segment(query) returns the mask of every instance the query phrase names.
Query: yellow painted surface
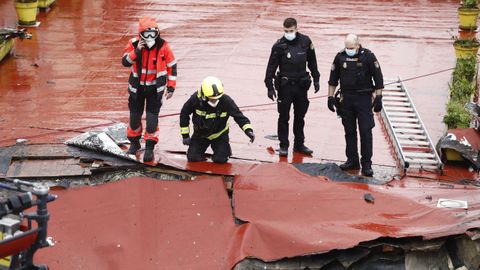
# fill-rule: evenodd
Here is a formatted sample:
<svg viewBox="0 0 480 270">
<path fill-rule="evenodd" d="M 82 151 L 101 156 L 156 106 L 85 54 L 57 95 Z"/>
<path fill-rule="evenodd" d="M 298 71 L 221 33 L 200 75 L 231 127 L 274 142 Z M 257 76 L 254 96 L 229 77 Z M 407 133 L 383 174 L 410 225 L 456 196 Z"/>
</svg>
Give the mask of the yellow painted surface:
<svg viewBox="0 0 480 270">
<path fill-rule="evenodd" d="M 479 49 L 479 46 L 469 48 L 460 46 L 456 44 L 454 44 L 456 58 L 467 58 L 476 55 Z"/>
<path fill-rule="evenodd" d="M 479 9 L 465 10 L 458 9 L 460 27 L 464 29 L 475 28 L 477 25 L 477 18 L 480 11 Z"/>
<path fill-rule="evenodd" d="M 31 3 L 25 3 L 15 2 L 15 6 L 18 18 L 20 24 L 34 24 L 34 22 L 36 22 L 37 9 L 38 5 L 38 1 Z"/>
<path fill-rule="evenodd" d="M 464 160 L 460 153 L 452 149 L 445 149 L 445 151 L 446 159 L 450 161 L 462 161 Z"/>
<path fill-rule="evenodd" d="M 14 39 L 7 39 L 9 40 L 0 41 L 0 61 L 9 53 L 12 48 L 14 43 Z"/>
<path fill-rule="evenodd" d="M 0 258 L 0 266 L 2 266 L 9 267 L 11 262 L 11 256 L 3 258 Z M 4 239 L 3 238 L 3 232 L 0 231 L 0 240 Z"/>
<path fill-rule="evenodd" d="M 54 0 L 39 0 L 38 3 L 38 7 L 41 8 L 46 8 L 53 4 L 56 1 Z"/>
</svg>

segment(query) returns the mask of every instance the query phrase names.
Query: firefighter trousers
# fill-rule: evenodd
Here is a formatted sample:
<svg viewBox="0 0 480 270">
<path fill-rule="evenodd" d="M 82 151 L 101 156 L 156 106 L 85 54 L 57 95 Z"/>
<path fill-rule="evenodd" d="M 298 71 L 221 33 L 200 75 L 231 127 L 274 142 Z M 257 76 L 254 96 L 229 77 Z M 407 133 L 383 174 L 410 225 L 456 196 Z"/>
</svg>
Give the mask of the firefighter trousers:
<svg viewBox="0 0 480 270">
<path fill-rule="evenodd" d="M 152 87 L 151 89 L 150 87 L 145 89 L 141 89 L 136 93 L 130 92 L 128 103 L 130 114 L 130 128 L 133 130 L 138 130 L 141 126 L 141 119 L 143 114 L 144 108 L 146 112 L 146 132 L 151 135 L 153 139 L 158 141 L 155 134 L 157 130 L 158 126 L 158 117 L 159 113 L 162 103 L 162 97 L 163 92 L 157 93 L 156 89 Z"/>
<path fill-rule="evenodd" d="M 216 163 L 225 163 L 231 155 L 231 148 L 229 142 L 228 130 L 216 139 L 210 140 L 203 137 L 197 136 L 193 133 L 187 153 L 187 157 L 188 161 L 201 161 L 205 159 L 205 153 L 208 147 L 211 146 L 213 153 L 212 160 Z"/>
</svg>

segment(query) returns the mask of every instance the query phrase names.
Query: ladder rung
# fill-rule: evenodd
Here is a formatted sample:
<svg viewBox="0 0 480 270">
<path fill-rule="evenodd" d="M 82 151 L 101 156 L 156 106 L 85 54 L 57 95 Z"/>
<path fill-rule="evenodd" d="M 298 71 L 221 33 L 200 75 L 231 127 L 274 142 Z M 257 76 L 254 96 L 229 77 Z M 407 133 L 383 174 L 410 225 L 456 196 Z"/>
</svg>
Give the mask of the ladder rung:
<svg viewBox="0 0 480 270">
<path fill-rule="evenodd" d="M 416 114 L 415 113 L 401 112 L 387 112 L 387 114 L 390 118 L 390 116 L 394 116 L 411 117 L 416 117 Z"/>
<path fill-rule="evenodd" d="M 430 159 L 411 158 L 407 158 L 406 156 L 405 161 L 406 161 L 413 164 L 423 164 L 434 165 L 438 164 L 436 160 Z"/>
<path fill-rule="evenodd" d="M 408 98 L 407 97 L 391 96 L 384 96 L 383 99 L 383 101 L 394 101 L 407 102 L 408 100 Z"/>
<path fill-rule="evenodd" d="M 389 96 L 405 96 L 407 95 L 403 92 L 395 91 L 386 91 L 388 92 L 383 92 L 382 94 L 384 97 Z"/>
<path fill-rule="evenodd" d="M 406 129 L 398 128 L 394 128 L 394 130 L 398 135 L 398 133 L 415 134 L 424 134 L 424 131 L 420 129 Z"/>
<path fill-rule="evenodd" d="M 405 157 L 420 158 L 435 159 L 435 155 L 431 153 L 413 152 L 409 152 L 405 151 L 403 152 Z"/>
<path fill-rule="evenodd" d="M 410 103 L 406 102 L 394 102 L 386 101 L 388 102 L 383 102 L 383 106 L 387 107 L 392 106 L 400 106 L 409 107 L 411 106 Z"/>
<path fill-rule="evenodd" d="M 413 123 L 417 123 L 419 122 L 418 119 L 409 117 L 401 118 L 396 117 L 392 117 L 388 119 L 391 121 L 389 122 L 398 122 Z"/>
<path fill-rule="evenodd" d="M 424 147 L 418 146 L 414 145 L 416 146 L 401 146 L 403 151 L 412 152 L 420 152 L 427 153 L 431 153 L 434 151 L 429 147 Z"/>
<path fill-rule="evenodd" d="M 427 137 L 424 135 L 408 134 L 396 134 L 397 138 L 402 139 L 412 139 L 423 140 L 427 140 Z"/>
<path fill-rule="evenodd" d="M 438 167 L 437 166 L 427 165 L 425 165 L 413 164 L 409 166 L 409 168 L 420 169 L 420 168 L 427 169 L 438 169 Z"/>
<path fill-rule="evenodd" d="M 396 122 L 391 122 L 392 126 L 395 127 L 399 127 L 414 128 L 419 129 L 423 127 L 419 124 L 409 123 L 398 122 L 394 123 Z"/>
<path fill-rule="evenodd" d="M 391 87 L 391 86 L 382 90 L 382 93 L 383 95 L 383 91 L 389 92 L 394 91 L 399 91 L 403 92 L 403 90 L 400 86 L 396 87 Z"/>
<path fill-rule="evenodd" d="M 384 106 L 383 108 L 388 114 L 391 111 L 402 111 L 413 112 L 413 108 L 409 107 L 390 107 Z"/>
<path fill-rule="evenodd" d="M 400 145 L 406 145 L 423 146 L 429 146 L 429 143 L 427 141 L 417 140 L 399 140 Z"/>
</svg>

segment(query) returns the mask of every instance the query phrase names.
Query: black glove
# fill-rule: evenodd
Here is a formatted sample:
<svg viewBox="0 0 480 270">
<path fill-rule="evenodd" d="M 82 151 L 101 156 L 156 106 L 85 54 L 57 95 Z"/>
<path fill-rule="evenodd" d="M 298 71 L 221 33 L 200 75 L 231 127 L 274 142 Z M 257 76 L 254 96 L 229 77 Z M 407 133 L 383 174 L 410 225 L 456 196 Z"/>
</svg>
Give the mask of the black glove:
<svg viewBox="0 0 480 270">
<path fill-rule="evenodd" d="M 335 112 L 335 98 L 333 96 L 329 96 L 328 98 L 328 102 L 327 105 L 329 110 L 333 112 Z"/>
<path fill-rule="evenodd" d="M 316 93 L 320 90 L 320 86 L 319 82 L 314 82 L 314 89 L 315 89 L 314 93 Z"/>
<path fill-rule="evenodd" d="M 246 134 L 250 139 L 250 142 L 253 143 L 255 139 L 255 137 L 254 133 L 252 129 L 249 129 L 245 132 Z"/>
<path fill-rule="evenodd" d="M 382 95 L 376 95 L 372 105 L 374 113 L 375 112 L 380 112 L 382 109 Z"/>
<path fill-rule="evenodd" d="M 191 141 L 191 138 L 189 137 L 185 137 L 187 138 L 183 138 L 182 143 L 183 141 L 183 145 L 189 145 Z"/>
<path fill-rule="evenodd" d="M 275 101 L 276 96 L 277 98 L 275 90 L 272 86 L 272 88 L 268 88 L 268 98 L 269 98 L 273 101 Z"/>
<path fill-rule="evenodd" d="M 169 93 L 173 93 L 175 90 L 175 88 L 170 86 L 168 87 L 167 88 L 167 92 Z"/>
</svg>

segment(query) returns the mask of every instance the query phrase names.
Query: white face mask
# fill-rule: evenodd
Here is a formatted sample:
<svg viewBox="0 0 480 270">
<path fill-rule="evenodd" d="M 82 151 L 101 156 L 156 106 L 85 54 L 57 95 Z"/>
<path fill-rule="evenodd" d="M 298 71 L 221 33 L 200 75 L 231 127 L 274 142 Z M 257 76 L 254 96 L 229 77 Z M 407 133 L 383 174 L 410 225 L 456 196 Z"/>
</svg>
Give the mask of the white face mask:
<svg viewBox="0 0 480 270">
<path fill-rule="evenodd" d="M 290 33 L 285 33 L 284 36 L 287 40 L 291 41 L 295 39 L 296 37 L 296 32 L 288 32 Z"/>
<path fill-rule="evenodd" d="M 353 57 L 356 53 L 356 49 L 349 49 L 345 48 L 345 51 L 348 56 Z"/>
<path fill-rule="evenodd" d="M 152 48 L 155 44 L 155 38 L 146 38 L 148 39 L 144 39 L 148 48 Z"/>
<path fill-rule="evenodd" d="M 212 107 L 215 108 L 218 104 L 219 103 L 217 99 L 215 102 L 210 101 L 206 102 Z"/>
</svg>

